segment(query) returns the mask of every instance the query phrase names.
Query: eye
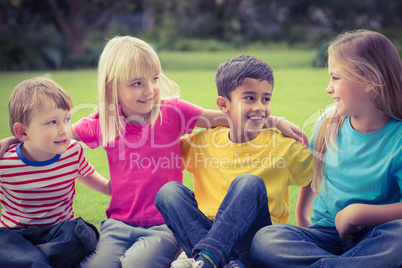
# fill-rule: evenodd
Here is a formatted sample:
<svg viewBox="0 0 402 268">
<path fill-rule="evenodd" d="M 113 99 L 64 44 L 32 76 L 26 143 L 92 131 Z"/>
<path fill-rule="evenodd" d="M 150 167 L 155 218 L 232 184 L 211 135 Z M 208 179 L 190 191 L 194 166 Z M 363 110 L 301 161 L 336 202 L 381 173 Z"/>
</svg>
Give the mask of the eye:
<svg viewBox="0 0 402 268">
<path fill-rule="evenodd" d="M 153 82 L 157 82 L 159 79 L 159 77 L 157 76 L 153 78 L 152 81 Z"/>
<path fill-rule="evenodd" d="M 252 96 L 245 96 L 244 99 L 252 101 L 253 99 L 254 101 L 254 97 Z"/>
<path fill-rule="evenodd" d="M 141 82 L 135 82 L 130 86 L 137 87 L 141 85 Z"/>
<path fill-rule="evenodd" d="M 72 118 L 68 117 L 64 119 L 64 123 L 70 123 L 71 119 Z"/>
<path fill-rule="evenodd" d="M 269 97 L 264 97 L 263 100 L 264 102 L 268 102 L 272 99 Z"/>
<path fill-rule="evenodd" d="M 48 125 L 52 125 L 56 124 L 56 120 L 52 120 L 47 123 Z"/>
</svg>

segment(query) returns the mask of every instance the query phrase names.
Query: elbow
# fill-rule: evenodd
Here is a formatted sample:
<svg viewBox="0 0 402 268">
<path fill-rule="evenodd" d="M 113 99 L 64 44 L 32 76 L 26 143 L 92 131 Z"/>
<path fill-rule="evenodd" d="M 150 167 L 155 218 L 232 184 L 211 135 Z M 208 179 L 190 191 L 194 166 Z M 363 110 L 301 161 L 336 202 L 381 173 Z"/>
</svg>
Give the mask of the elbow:
<svg viewBox="0 0 402 268">
<path fill-rule="evenodd" d="M 112 189 L 110 180 L 109 180 L 106 186 L 106 193 L 105 194 L 109 196 L 113 195 L 112 194 Z"/>
</svg>

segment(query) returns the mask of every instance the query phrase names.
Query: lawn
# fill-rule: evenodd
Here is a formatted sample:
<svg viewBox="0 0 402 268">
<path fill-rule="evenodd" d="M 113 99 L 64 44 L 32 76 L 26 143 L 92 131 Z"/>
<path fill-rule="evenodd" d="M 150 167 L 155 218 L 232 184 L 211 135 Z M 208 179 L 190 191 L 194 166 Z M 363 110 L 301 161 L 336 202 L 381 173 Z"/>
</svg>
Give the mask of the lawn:
<svg viewBox="0 0 402 268">
<path fill-rule="evenodd" d="M 328 80 L 327 70 L 310 68 L 310 62 L 315 56 L 314 51 L 292 50 L 277 50 L 232 51 L 209 53 L 181 53 L 161 51 L 160 55 L 165 74 L 181 86 L 181 98 L 205 108 L 216 109 L 215 101 L 217 96 L 214 80 L 215 71 L 220 63 L 235 55 L 246 54 L 251 54 L 265 61 L 274 69 L 275 81 L 272 102 L 272 114 L 285 118 L 302 127 L 310 137 L 312 127 L 319 114 L 331 101 L 325 90 Z M 0 73 L 0 93 L 3 97 L 0 101 L 0 138 L 9 137 L 10 133 L 8 122 L 8 110 L 7 105 L 9 96 L 15 85 L 21 81 L 35 76 L 50 73 L 53 79 L 69 92 L 72 97 L 74 103 L 72 123 L 91 113 L 97 102 L 97 73 L 95 68 L 91 70 L 38 72 L 6 72 Z M 76 216 L 81 216 L 98 227 L 101 220 L 105 218 L 105 211 L 108 206 L 110 198 L 77 183 L 77 193 L 74 205 Z M 105 152 L 100 148 L 93 150 L 86 148 L 84 153 L 100 174 L 109 179 L 109 171 Z M 299 190 L 291 187 L 290 196 L 291 215 L 288 223 L 295 224 L 294 207 Z M 184 172 L 184 184 L 192 188 L 192 178 L 190 173 Z"/>
</svg>

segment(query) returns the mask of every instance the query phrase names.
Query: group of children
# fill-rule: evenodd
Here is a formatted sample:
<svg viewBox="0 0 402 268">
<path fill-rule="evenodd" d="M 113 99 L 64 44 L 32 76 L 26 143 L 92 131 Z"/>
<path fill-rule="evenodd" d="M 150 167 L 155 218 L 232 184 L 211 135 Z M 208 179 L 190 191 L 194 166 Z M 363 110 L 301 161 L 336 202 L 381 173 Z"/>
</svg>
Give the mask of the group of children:
<svg viewBox="0 0 402 268">
<path fill-rule="evenodd" d="M 16 86 L 9 100 L 10 128 L 14 137 L 1 141 L 0 180 L 0 197 L 2 212 L 0 223 L 0 239 L 5 246 L 0 247 L 0 263 L 6 267 L 293 267 L 378 267 L 398 267 L 402 265 L 399 249 L 402 224 L 402 65 L 398 53 L 392 43 L 381 33 L 365 30 L 342 33 L 328 47 L 329 86 L 326 90 L 336 102 L 335 106 L 324 113 L 317 122 L 308 150 L 302 143 L 304 135 L 298 127 L 288 121 L 270 115 L 274 83 L 273 71 L 267 64 L 254 57 L 246 55 L 234 57 L 219 66 L 216 76 L 218 110 L 206 110 L 178 98 L 178 86 L 164 75 L 157 54 L 146 42 L 133 37 L 115 37 L 107 43 L 100 57 L 98 68 L 98 106 L 95 113 L 70 126 L 72 102 L 67 92 L 47 76 L 30 79 Z M 80 218 L 75 219 L 72 208 L 75 180 L 111 197 L 105 220 L 100 224 L 100 235 L 94 226 Z M 99 175 L 85 158 L 82 147 L 77 141 L 81 141 L 90 148 L 103 147 L 107 154 L 110 172 L 110 181 Z M 296 210 L 297 226 L 288 225 L 289 207 L 288 188 L 291 184 L 301 187 Z M 194 174 L 194 192 L 182 185 L 182 172 L 184 168 Z M 145 168 L 133 158 L 155 163 L 162 159 L 182 159 L 182 161 Z M 207 128 L 190 136 L 195 127 Z M 186 256 L 178 257 L 182 250 Z"/>
</svg>

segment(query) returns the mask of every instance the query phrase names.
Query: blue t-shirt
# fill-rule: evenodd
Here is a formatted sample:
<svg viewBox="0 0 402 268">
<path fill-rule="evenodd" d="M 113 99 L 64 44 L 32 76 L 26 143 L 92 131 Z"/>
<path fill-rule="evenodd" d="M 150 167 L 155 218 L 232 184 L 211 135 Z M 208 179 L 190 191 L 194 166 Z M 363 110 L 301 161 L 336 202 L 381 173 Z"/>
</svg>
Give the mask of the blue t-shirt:
<svg viewBox="0 0 402 268">
<path fill-rule="evenodd" d="M 325 183 L 315 201 L 313 206 L 312 225 L 317 225 L 329 227 L 335 227 L 335 217 L 338 212 L 347 206 L 354 203 L 367 204 L 374 204 L 378 205 L 402 202 L 402 121 L 392 119 L 383 127 L 379 130 L 371 133 L 362 133 L 353 129 L 350 123 L 350 118 L 347 116 L 338 133 L 337 140 L 338 150 L 333 149 L 326 152 L 324 160 L 324 173 Z M 310 150 L 313 151 L 314 145 L 313 143 L 321 121 L 316 126 L 310 144 Z"/>
</svg>

